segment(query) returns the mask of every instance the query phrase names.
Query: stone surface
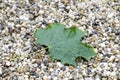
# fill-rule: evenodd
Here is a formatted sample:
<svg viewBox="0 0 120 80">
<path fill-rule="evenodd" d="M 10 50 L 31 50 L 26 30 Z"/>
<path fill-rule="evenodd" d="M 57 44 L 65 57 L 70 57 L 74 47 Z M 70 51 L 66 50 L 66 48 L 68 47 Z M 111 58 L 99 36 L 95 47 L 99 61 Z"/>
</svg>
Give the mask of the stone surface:
<svg viewBox="0 0 120 80">
<path fill-rule="evenodd" d="M 21 1 L 15 0 L 3 0 L 1 1 L 0 2 L 0 80 L 58 80 L 112 80 L 119 80 L 120 78 L 120 47 L 119 49 L 120 43 L 120 20 L 119 22 L 120 14 L 120 0 L 19 0 Z M 46 51 L 42 50 L 42 46 L 38 45 L 33 37 L 33 35 L 34 31 L 38 28 L 45 28 L 47 24 L 55 22 L 59 22 L 63 24 L 67 27 L 69 27 L 73 25 L 77 26 L 78 28 L 87 32 L 86 36 L 82 39 L 83 42 L 93 46 L 98 55 L 87 62 L 83 60 L 82 59 L 79 63 L 78 61 L 78 66 L 75 68 L 70 65 L 65 65 L 67 66 L 62 65 L 61 63 L 56 61 L 52 62 L 49 56 Z"/>
</svg>

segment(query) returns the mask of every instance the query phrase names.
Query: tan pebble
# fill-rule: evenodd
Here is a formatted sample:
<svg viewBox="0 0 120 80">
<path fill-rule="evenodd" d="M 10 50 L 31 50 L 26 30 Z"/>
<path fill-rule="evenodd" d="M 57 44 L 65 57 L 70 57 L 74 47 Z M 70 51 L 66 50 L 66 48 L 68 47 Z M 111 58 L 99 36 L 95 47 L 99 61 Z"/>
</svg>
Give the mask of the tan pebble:
<svg viewBox="0 0 120 80">
<path fill-rule="evenodd" d="M 100 46 L 99 51 L 102 51 L 102 48 Z"/>
<path fill-rule="evenodd" d="M 66 4 L 69 3 L 69 0 L 61 0 L 61 2 Z"/>
<path fill-rule="evenodd" d="M 59 74 L 60 77 L 63 77 L 64 75 L 61 71 Z"/>
<path fill-rule="evenodd" d="M 31 14 L 29 14 L 29 19 L 33 19 L 35 17 Z"/>
<path fill-rule="evenodd" d="M 117 77 L 113 77 L 112 80 L 118 80 L 118 78 Z"/>
<path fill-rule="evenodd" d="M 44 80 L 48 80 L 47 77 L 48 76 L 43 76 L 43 78 Z"/>
<path fill-rule="evenodd" d="M 102 80 L 107 80 L 107 78 L 102 78 Z"/>
<path fill-rule="evenodd" d="M 87 76 L 87 73 L 85 72 L 83 72 L 83 76 Z"/>
<path fill-rule="evenodd" d="M 20 56 L 19 59 L 22 60 L 26 57 L 24 56 Z"/>
<path fill-rule="evenodd" d="M 120 8 L 119 6 L 115 6 L 114 9 L 116 9 L 116 10 Z"/>
<path fill-rule="evenodd" d="M 7 35 L 9 35 L 9 31 L 8 28 L 5 28 L 5 35 L 9 36 Z"/>
<path fill-rule="evenodd" d="M 50 14 L 51 17 L 55 17 L 55 14 L 53 13 Z"/>
<path fill-rule="evenodd" d="M 69 67 L 70 69 L 74 69 L 74 67 L 70 65 Z"/>
<path fill-rule="evenodd" d="M 32 80 L 36 80 L 36 79 L 34 76 L 30 76 L 30 78 L 28 79 Z M 37 80 L 41 80 L 42 79 L 37 79 Z"/>
<path fill-rule="evenodd" d="M 112 67 L 112 63 L 109 63 L 109 66 Z"/>
<path fill-rule="evenodd" d="M 87 68 L 87 65 L 83 65 L 84 68 Z"/>
<path fill-rule="evenodd" d="M 112 62 L 115 58 L 115 56 L 111 56 L 109 60 L 110 61 Z"/>
<path fill-rule="evenodd" d="M 93 64 L 93 68 L 97 68 L 97 65 L 95 64 Z"/>
<path fill-rule="evenodd" d="M 23 66 L 19 66 L 17 69 L 18 72 L 25 72 L 26 70 Z"/>
<path fill-rule="evenodd" d="M 28 78 L 29 76 L 28 75 L 24 75 L 24 79 L 26 80 L 30 80 Z"/>
<path fill-rule="evenodd" d="M 23 31 L 25 31 L 27 30 L 23 27 L 21 27 L 22 32 Z"/>
<path fill-rule="evenodd" d="M 114 66 L 113 71 L 117 71 L 117 68 L 115 67 Z"/>
<path fill-rule="evenodd" d="M 116 62 L 120 60 L 120 59 L 116 58 L 115 61 Z"/>
<path fill-rule="evenodd" d="M 110 0 L 110 2 L 114 2 L 114 0 Z"/>
</svg>

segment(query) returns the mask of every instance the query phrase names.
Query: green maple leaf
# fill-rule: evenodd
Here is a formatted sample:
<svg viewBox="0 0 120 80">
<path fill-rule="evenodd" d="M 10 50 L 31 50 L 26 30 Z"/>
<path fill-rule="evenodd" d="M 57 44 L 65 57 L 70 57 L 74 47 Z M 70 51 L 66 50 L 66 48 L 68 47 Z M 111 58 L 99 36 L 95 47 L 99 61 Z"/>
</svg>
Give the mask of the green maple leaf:
<svg viewBox="0 0 120 80">
<path fill-rule="evenodd" d="M 96 55 L 96 54 L 91 46 L 89 46 L 81 42 L 80 43 L 80 39 L 85 35 L 85 32 L 84 32 L 79 29 L 78 29 L 74 26 L 73 26 L 70 28 L 65 28 L 64 25 L 57 23 L 53 23 L 55 24 L 49 24 L 47 28 L 43 29 L 40 28 L 35 31 L 34 35 L 36 39 L 36 42 L 42 45 L 44 45 L 48 47 L 48 51 L 53 61 L 54 60 L 59 60 L 64 64 L 72 64 L 70 65 L 76 66 L 76 61 L 74 60 L 78 57 L 82 57 L 87 60 L 90 60 L 91 57 Z"/>
</svg>

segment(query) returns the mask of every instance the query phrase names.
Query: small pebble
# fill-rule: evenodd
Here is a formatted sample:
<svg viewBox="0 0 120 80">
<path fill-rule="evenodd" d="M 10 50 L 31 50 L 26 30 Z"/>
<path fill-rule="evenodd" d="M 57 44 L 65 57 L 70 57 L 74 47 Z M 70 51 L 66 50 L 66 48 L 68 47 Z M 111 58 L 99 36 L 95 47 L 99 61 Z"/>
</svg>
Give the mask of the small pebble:
<svg viewBox="0 0 120 80">
<path fill-rule="evenodd" d="M 2 76 L 3 72 L 1 71 L 3 71 L 1 67 L 0 68 L 0 76 Z"/>
<path fill-rule="evenodd" d="M 11 64 L 8 60 L 6 63 L 6 66 L 10 66 Z"/>
<path fill-rule="evenodd" d="M 117 63 L 116 66 L 119 70 L 120 68 L 120 63 Z"/>
</svg>

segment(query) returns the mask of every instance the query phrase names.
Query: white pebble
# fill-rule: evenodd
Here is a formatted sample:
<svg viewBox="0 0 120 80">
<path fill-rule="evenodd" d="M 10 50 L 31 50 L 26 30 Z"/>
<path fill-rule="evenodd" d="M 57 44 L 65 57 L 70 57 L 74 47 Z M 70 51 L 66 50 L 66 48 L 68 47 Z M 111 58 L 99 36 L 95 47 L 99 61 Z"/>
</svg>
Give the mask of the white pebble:
<svg viewBox="0 0 120 80">
<path fill-rule="evenodd" d="M 115 76 L 116 74 L 116 72 L 111 72 L 111 76 Z"/>
<path fill-rule="evenodd" d="M 51 76 L 48 76 L 48 80 L 51 80 Z"/>
<path fill-rule="evenodd" d="M 26 65 L 28 63 L 24 61 L 23 64 L 24 65 Z"/>
<path fill-rule="evenodd" d="M 110 72 L 108 71 L 103 72 L 108 76 L 110 75 Z"/>
<path fill-rule="evenodd" d="M 6 63 L 7 66 L 10 66 L 11 63 L 8 61 Z"/>
<path fill-rule="evenodd" d="M 57 66 L 60 67 L 64 66 L 59 62 L 57 62 Z"/>
<path fill-rule="evenodd" d="M 68 78 L 64 78 L 64 80 L 68 80 Z"/>
<path fill-rule="evenodd" d="M 0 75 L 2 75 L 2 68 L 0 66 Z"/>
<path fill-rule="evenodd" d="M 41 10 L 40 9 L 39 14 L 44 14 L 44 12 L 45 11 Z"/>
<path fill-rule="evenodd" d="M 95 80 L 99 80 L 101 79 L 97 77 Z"/>
<path fill-rule="evenodd" d="M 90 20 L 91 19 L 94 20 L 95 18 L 93 13 L 91 11 L 88 16 Z"/>
<path fill-rule="evenodd" d="M 47 80 L 47 76 L 44 76 L 43 79 L 46 80 Z"/>
<path fill-rule="evenodd" d="M 35 67 L 36 67 L 39 65 L 37 64 L 32 65 Z"/>
<path fill-rule="evenodd" d="M 28 15 L 21 15 L 19 18 L 22 20 L 29 20 Z"/>
<path fill-rule="evenodd" d="M 94 80 L 91 78 L 85 78 L 85 80 Z"/>
<path fill-rule="evenodd" d="M 109 60 L 112 61 L 115 59 L 115 56 L 111 56 Z"/>
<path fill-rule="evenodd" d="M 56 77 L 54 77 L 53 80 L 58 80 L 58 78 Z"/>
<path fill-rule="evenodd" d="M 26 0 L 26 4 L 30 5 L 28 4 L 30 4 L 29 0 Z"/>
<path fill-rule="evenodd" d="M 105 47 L 105 44 L 103 43 L 100 44 L 101 47 Z"/>
<path fill-rule="evenodd" d="M 70 72 L 67 72 L 66 75 L 69 76 L 70 76 Z"/>
<path fill-rule="evenodd" d="M 115 14 L 116 13 L 112 12 L 108 14 L 108 18 L 112 18 Z"/>
<path fill-rule="evenodd" d="M 50 68 L 49 72 L 50 70 L 52 73 L 53 69 L 54 68 Z"/>
<path fill-rule="evenodd" d="M 12 22 L 8 22 L 8 26 L 13 27 L 14 25 L 14 23 Z"/>
</svg>

